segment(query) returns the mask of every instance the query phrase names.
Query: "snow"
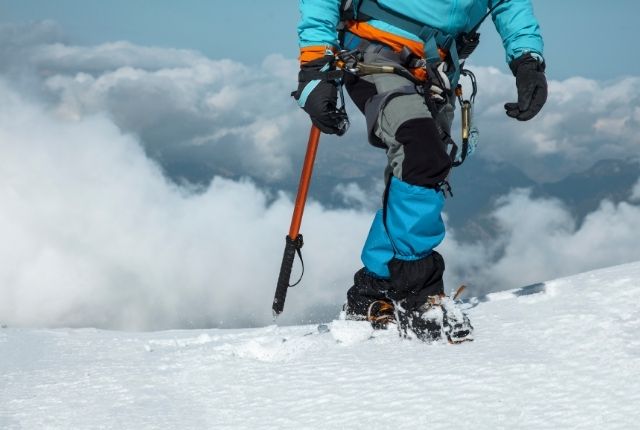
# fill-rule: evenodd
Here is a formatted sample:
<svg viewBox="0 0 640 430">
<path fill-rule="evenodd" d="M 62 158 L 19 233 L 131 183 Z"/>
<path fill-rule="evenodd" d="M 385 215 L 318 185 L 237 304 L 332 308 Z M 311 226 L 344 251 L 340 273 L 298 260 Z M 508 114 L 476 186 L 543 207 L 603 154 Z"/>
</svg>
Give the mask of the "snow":
<svg viewBox="0 0 640 430">
<path fill-rule="evenodd" d="M 336 321 L 329 323 L 330 333 L 319 333 L 315 326 L 270 327 L 236 330 L 204 330 L 131 333 L 85 329 L 0 329 L 0 429 L 367 429 L 374 428 L 485 429 L 634 428 L 640 419 L 640 310 L 640 263 L 632 263 L 491 295 L 467 303 L 476 341 L 459 345 L 429 344 L 400 339 L 393 330 L 373 332 L 366 323 Z"/>
</svg>

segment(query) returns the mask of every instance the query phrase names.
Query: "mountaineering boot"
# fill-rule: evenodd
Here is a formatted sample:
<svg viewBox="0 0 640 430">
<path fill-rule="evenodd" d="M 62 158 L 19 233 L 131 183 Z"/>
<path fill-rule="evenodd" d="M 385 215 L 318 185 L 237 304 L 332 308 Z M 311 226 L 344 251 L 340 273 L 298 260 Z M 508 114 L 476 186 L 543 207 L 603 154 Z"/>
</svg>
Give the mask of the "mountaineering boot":
<svg viewBox="0 0 640 430">
<path fill-rule="evenodd" d="M 354 285 L 347 291 L 347 301 L 344 307 L 345 319 L 350 320 L 354 320 L 369 321 L 374 329 L 383 329 L 387 327 L 388 323 L 394 321 L 394 307 L 392 301 L 387 298 L 386 293 L 391 288 L 390 281 L 378 278 L 369 273 L 366 269 L 362 268 L 354 276 Z"/>
<path fill-rule="evenodd" d="M 407 337 L 409 331 L 413 333 L 419 340 L 429 343 L 438 341 L 442 338 L 443 328 L 443 320 L 444 316 L 442 308 L 439 304 L 440 296 L 429 296 L 426 303 L 416 310 L 403 312 L 400 317 L 401 321 L 401 332 Z"/>
<path fill-rule="evenodd" d="M 394 306 L 392 302 L 388 300 L 376 300 L 370 304 L 367 313 L 367 319 L 375 330 L 386 329 L 390 323 L 395 323 L 395 315 Z"/>
<path fill-rule="evenodd" d="M 440 306 L 443 312 L 443 330 L 447 338 L 450 343 L 460 343 L 473 340 L 473 328 L 468 317 L 461 309 L 453 298 L 446 296 L 441 298 Z"/>
<path fill-rule="evenodd" d="M 456 302 L 457 293 L 453 298 L 442 294 L 428 297 L 427 302 L 421 306 L 416 311 L 406 312 L 404 317 L 400 317 L 400 324 L 406 334 L 408 328 L 420 340 L 427 342 L 435 342 L 445 337 L 449 343 L 455 344 L 473 340 L 473 328 L 468 317 L 461 309 Z"/>
<path fill-rule="evenodd" d="M 389 324 L 396 322 L 394 306 L 391 301 L 384 299 L 371 301 L 365 315 L 353 312 L 350 310 L 348 301 L 344 304 L 342 313 L 341 314 L 341 319 L 355 321 L 368 321 L 374 330 L 382 330 L 387 329 Z"/>
</svg>

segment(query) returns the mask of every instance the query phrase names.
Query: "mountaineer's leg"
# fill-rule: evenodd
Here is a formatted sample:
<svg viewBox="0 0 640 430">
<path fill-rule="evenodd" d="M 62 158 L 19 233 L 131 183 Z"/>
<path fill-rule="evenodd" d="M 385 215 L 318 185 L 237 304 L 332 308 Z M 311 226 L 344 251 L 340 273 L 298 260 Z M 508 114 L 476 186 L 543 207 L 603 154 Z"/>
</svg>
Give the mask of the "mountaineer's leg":
<svg viewBox="0 0 640 430">
<path fill-rule="evenodd" d="M 408 308 L 415 308 L 424 302 L 428 296 L 443 293 L 442 275 L 444 268 L 442 257 L 433 250 L 444 238 L 444 224 L 440 216 L 445 197 L 438 187 L 447 177 L 451 164 L 449 157 L 440 139 L 434 122 L 422 98 L 408 80 L 395 75 L 375 75 L 353 80 L 347 87 L 354 101 L 367 117 L 370 140 L 374 145 L 387 148 L 388 164 L 385 174 L 387 182 L 383 208 L 376 215 L 362 253 L 362 258 L 365 268 L 358 272 L 354 280 L 354 287 L 349 291 L 347 309 L 349 313 L 360 316 L 372 301 L 383 299 L 402 301 Z M 449 127 L 453 109 L 449 106 L 442 126 Z"/>
</svg>

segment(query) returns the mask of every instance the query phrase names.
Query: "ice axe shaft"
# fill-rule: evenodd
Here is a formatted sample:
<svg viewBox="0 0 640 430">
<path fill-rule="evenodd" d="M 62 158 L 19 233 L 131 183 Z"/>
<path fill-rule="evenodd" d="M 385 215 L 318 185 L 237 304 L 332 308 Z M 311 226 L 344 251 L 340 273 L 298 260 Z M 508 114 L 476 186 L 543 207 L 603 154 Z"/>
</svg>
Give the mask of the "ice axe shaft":
<svg viewBox="0 0 640 430">
<path fill-rule="evenodd" d="M 290 286 L 290 277 L 296 252 L 300 255 L 300 249 L 303 244 L 302 236 L 299 232 L 312 174 L 320 136 L 320 131 L 315 125 L 311 127 L 306 153 L 302 170 L 289 233 L 286 237 L 286 243 L 278 280 L 272 307 L 274 320 L 283 310 L 288 289 Z"/>
<path fill-rule="evenodd" d="M 299 234 L 302 218 L 307 197 L 317 151 L 320 135 L 320 130 L 313 124 L 310 133 L 306 153 L 302 170 L 292 219 L 288 236 L 292 239 L 296 239 Z"/>
</svg>

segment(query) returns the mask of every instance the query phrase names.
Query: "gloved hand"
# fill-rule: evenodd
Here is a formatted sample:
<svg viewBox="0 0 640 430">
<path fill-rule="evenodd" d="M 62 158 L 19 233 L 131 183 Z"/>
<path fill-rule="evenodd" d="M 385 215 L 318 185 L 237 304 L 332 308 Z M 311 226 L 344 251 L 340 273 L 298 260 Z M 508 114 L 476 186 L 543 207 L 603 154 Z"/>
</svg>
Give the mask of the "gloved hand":
<svg viewBox="0 0 640 430">
<path fill-rule="evenodd" d="M 516 79 L 516 83 L 518 94 L 518 103 L 505 103 L 506 114 L 511 117 L 522 121 L 526 121 L 534 117 L 541 109 L 545 103 L 547 98 L 547 81 L 544 73 L 545 69 L 545 64 L 537 59 L 529 53 L 527 53 L 514 60 L 510 63 L 510 67 Z"/>
<path fill-rule="evenodd" d="M 299 85 L 297 90 L 292 94 L 302 108 L 310 117 L 312 121 L 323 133 L 343 135 L 348 127 L 348 118 L 344 109 L 338 109 L 337 104 L 338 83 L 336 79 L 330 79 L 332 75 L 325 73 L 335 71 L 335 60 L 333 56 L 328 55 L 322 58 L 308 62 L 302 65 L 299 75 Z"/>
</svg>

